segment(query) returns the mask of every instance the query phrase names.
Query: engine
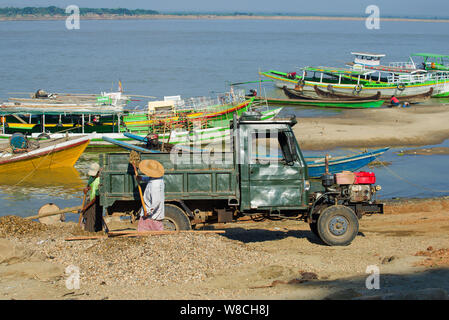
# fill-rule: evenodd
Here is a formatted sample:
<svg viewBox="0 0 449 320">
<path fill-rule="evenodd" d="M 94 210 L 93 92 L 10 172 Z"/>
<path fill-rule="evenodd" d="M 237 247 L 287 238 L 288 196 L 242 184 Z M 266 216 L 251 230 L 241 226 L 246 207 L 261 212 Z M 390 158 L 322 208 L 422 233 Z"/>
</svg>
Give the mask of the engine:
<svg viewBox="0 0 449 320">
<path fill-rule="evenodd" d="M 326 191 L 333 193 L 336 197 L 349 203 L 355 203 L 366 202 L 370 203 L 375 200 L 376 192 L 380 190 L 380 186 L 375 186 L 376 178 L 374 172 L 354 172 L 345 171 L 333 175 L 331 174 L 326 174 L 321 177 L 322 184 Z"/>
</svg>

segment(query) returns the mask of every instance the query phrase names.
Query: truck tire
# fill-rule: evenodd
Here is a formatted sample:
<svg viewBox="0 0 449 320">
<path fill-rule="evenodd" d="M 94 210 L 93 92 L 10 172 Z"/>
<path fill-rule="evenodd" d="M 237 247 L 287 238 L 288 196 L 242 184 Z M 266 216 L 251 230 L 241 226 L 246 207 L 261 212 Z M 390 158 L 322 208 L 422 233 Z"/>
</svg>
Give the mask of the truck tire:
<svg viewBox="0 0 449 320">
<path fill-rule="evenodd" d="M 324 209 L 319 216 L 317 223 L 317 228 L 318 234 L 321 240 L 328 245 L 333 246 L 344 246 L 349 245 L 356 236 L 359 230 L 359 226 L 357 217 L 353 210 L 343 205 L 335 205 Z"/>
<path fill-rule="evenodd" d="M 171 230 L 175 231 L 180 230 L 191 230 L 191 224 L 189 219 L 183 210 L 177 206 L 173 204 L 165 204 L 165 218 L 162 220 L 164 225 L 164 230 Z"/>
</svg>

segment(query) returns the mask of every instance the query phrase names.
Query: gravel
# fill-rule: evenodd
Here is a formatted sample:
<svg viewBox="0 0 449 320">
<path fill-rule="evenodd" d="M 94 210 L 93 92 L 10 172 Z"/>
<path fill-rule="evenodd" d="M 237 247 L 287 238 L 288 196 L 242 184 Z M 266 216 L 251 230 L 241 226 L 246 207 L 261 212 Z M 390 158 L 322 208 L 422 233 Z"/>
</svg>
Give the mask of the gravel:
<svg viewBox="0 0 449 320">
<path fill-rule="evenodd" d="M 78 267 L 80 271 L 80 281 L 86 284 L 96 285 L 127 286 L 139 285 L 150 286 L 202 281 L 214 273 L 225 271 L 229 266 L 236 267 L 251 263 L 264 264 L 265 254 L 258 252 L 239 242 L 227 239 L 220 235 L 214 234 L 198 234 L 186 233 L 135 238 L 112 238 L 96 240 L 72 241 L 63 240 L 71 235 L 90 234 L 81 230 L 75 223 L 60 223 L 56 225 L 47 225 L 13 216 L 0 217 L 0 234 L 14 241 L 23 247 L 40 252 L 50 261 L 61 264 L 66 267 L 72 265 Z"/>
</svg>

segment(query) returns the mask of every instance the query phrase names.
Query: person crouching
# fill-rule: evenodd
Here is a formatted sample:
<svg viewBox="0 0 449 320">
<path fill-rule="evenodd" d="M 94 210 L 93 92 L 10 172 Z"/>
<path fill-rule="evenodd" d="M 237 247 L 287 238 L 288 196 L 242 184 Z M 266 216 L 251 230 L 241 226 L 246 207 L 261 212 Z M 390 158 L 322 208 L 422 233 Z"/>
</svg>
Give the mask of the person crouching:
<svg viewBox="0 0 449 320">
<path fill-rule="evenodd" d="M 139 163 L 139 170 L 146 176 L 138 176 L 138 181 L 147 182 L 143 197 L 145 208 L 141 208 L 139 213 L 140 217 L 137 230 L 140 232 L 143 231 L 158 231 L 163 230 L 163 225 L 162 221 L 165 217 L 164 203 L 165 199 L 164 194 L 165 185 L 163 180 L 164 170 L 162 164 L 154 160 L 144 160 Z"/>
</svg>

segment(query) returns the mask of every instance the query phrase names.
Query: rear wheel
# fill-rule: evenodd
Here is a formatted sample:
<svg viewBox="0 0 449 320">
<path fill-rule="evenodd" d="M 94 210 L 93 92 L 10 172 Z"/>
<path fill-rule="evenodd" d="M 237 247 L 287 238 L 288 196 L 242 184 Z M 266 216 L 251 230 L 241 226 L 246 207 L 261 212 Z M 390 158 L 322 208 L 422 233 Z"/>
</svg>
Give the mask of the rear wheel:
<svg viewBox="0 0 449 320">
<path fill-rule="evenodd" d="M 171 204 L 165 204 L 165 217 L 162 221 L 165 230 L 177 231 L 178 230 L 190 230 L 191 228 L 190 220 L 182 209 L 175 205 Z"/>
<path fill-rule="evenodd" d="M 336 205 L 324 209 L 319 216 L 317 223 L 317 228 L 318 234 L 322 241 L 331 246 L 344 246 L 349 245 L 356 236 L 359 230 L 359 226 L 357 217 L 353 210 L 342 205 Z"/>
</svg>

